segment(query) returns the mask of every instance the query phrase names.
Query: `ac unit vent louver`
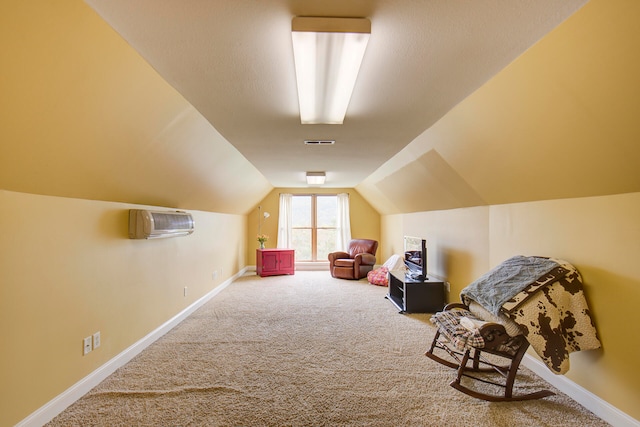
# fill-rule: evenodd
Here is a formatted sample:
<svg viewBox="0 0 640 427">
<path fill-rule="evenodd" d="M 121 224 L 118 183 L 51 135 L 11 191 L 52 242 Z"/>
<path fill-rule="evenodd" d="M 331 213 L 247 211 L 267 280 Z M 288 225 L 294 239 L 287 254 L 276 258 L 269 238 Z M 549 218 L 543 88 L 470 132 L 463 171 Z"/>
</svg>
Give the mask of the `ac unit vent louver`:
<svg viewBox="0 0 640 427">
<path fill-rule="evenodd" d="M 129 238 L 134 239 L 148 239 L 170 237 L 184 236 L 193 233 L 194 229 L 194 221 L 192 215 L 186 212 L 178 211 L 154 211 L 139 209 L 131 209 L 129 212 Z"/>
</svg>

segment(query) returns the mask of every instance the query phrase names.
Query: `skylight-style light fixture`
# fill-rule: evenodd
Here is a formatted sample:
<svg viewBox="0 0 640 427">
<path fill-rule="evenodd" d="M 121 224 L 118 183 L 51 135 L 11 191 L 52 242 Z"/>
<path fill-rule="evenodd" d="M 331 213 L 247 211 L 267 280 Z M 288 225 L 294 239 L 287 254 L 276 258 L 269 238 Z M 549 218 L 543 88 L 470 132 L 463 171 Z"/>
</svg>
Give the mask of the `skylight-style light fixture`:
<svg viewBox="0 0 640 427">
<path fill-rule="evenodd" d="M 306 175 L 306 180 L 308 185 L 323 185 L 325 182 L 325 172 L 307 172 Z"/>
<path fill-rule="evenodd" d="M 342 124 L 344 119 L 371 31 L 371 22 L 367 19 L 361 18 L 294 17 L 292 21 L 292 37 L 298 92 L 301 124 Z"/>
</svg>

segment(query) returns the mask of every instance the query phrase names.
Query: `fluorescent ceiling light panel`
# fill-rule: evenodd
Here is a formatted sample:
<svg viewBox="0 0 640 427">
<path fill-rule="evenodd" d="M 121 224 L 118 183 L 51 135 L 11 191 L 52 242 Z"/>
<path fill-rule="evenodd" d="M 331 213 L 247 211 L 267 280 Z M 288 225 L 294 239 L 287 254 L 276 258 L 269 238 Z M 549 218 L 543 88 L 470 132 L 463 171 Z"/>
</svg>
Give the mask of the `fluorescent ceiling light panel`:
<svg viewBox="0 0 640 427">
<path fill-rule="evenodd" d="M 306 140 L 303 142 L 307 145 L 331 145 L 335 144 L 335 140 Z"/>
<path fill-rule="evenodd" d="M 294 17 L 292 21 L 292 37 L 301 120 L 301 124 L 342 124 L 344 119 L 370 35 L 371 27 L 370 20 L 363 18 L 338 18 Z"/>
<path fill-rule="evenodd" d="M 310 185 L 323 185 L 325 182 L 325 173 L 323 172 L 307 172 L 306 175 L 307 184 Z"/>
</svg>

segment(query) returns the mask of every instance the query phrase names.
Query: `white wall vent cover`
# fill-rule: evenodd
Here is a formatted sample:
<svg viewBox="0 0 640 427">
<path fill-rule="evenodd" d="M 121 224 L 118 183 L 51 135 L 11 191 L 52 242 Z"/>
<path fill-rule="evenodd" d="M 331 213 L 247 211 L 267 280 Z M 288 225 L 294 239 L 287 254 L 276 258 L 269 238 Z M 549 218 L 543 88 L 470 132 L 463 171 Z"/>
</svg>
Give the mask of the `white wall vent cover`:
<svg viewBox="0 0 640 427">
<path fill-rule="evenodd" d="M 129 212 L 129 238 L 134 239 L 146 239 L 170 237 L 185 236 L 193 233 L 194 229 L 194 221 L 191 214 L 183 211 L 155 211 L 139 209 L 131 209 Z"/>
</svg>

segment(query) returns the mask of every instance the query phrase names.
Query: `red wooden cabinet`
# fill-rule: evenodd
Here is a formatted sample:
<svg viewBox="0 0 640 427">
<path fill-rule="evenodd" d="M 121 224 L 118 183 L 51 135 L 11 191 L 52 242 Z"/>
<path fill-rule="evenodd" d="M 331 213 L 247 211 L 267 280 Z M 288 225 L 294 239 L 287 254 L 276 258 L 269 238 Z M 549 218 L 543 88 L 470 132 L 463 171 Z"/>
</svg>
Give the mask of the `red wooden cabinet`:
<svg viewBox="0 0 640 427">
<path fill-rule="evenodd" d="M 294 249 L 256 249 L 256 273 L 262 277 L 274 275 L 294 274 L 295 264 Z"/>
</svg>

